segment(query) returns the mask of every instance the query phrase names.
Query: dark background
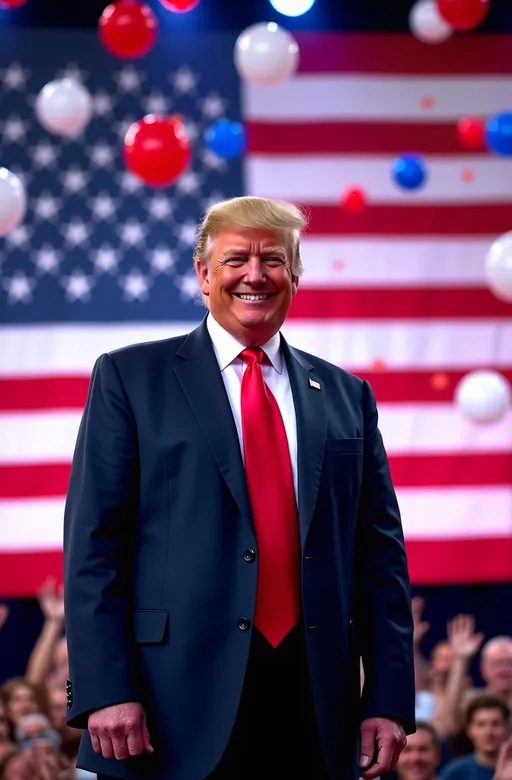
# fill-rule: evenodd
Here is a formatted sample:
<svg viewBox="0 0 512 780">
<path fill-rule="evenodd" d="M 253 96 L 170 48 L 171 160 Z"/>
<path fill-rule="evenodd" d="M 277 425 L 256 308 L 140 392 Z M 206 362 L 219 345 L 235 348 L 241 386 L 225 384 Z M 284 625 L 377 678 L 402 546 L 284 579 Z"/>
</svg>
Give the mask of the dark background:
<svg viewBox="0 0 512 780">
<path fill-rule="evenodd" d="M 267 0 L 202 0 L 197 8 L 186 14 L 172 14 L 162 8 L 156 0 L 148 0 L 158 16 L 163 28 L 170 29 L 240 31 L 250 24 L 261 21 L 276 21 L 291 30 L 318 30 L 408 32 L 408 13 L 415 0 L 317 0 L 311 11 L 301 17 L 294 18 L 282 16 L 275 11 Z M 466 612 L 476 615 L 477 630 L 484 632 L 487 638 L 500 634 L 512 634 L 512 583 L 498 585 L 452 586 L 415 588 L 413 593 L 423 595 L 426 601 L 425 618 L 432 626 L 425 640 L 424 650 L 427 654 L 434 643 L 445 636 L 447 620 L 459 612 Z M 23 27 L 95 27 L 99 16 L 107 3 L 102 0 L 29 0 L 26 6 L 14 11 L 0 11 L 0 26 Z M 10 615 L 0 637 L 0 680 L 23 672 L 30 652 L 41 628 L 42 620 L 36 600 L 9 601 Z M 487 20 L 476 33 L 512 33 L 512 0 L 491 0 L 491 11 Z M 478 681 L 478 670 L 475 664 L 474 675 Z"/>
</svg>

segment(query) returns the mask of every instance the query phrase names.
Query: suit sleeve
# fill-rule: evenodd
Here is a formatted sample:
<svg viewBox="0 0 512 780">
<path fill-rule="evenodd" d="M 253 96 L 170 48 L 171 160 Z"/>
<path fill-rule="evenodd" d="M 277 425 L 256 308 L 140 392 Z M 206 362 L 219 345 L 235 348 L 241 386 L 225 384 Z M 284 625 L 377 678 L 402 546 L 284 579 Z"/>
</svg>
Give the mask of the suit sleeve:
<svg viewBox="0 0 512 780">
<path fill-rule="evenodd" d="M 99 358 L 93 369 L 88 396 L 78 435 L 72 466 L 64 516 L 64 585 L 67 640 L 69 651 L 71 702 L 68 697 L 68 724 L 77 728 L 86 728 L 89 712 L 117 703 L 140 700 L 136 688 L 131 633 L 131 569 L 136 530 L 139 471 L 137 439 L 135 423 L 120 377 L 111 357 L 105 354 Z"/>
<path fill-rule="evenodd" d="M 362 696 L 362 718 L 377 717 L 389 717 L 402 721 L 408 734 L 415 730 L 415 700 L 413 646 L 413 628 L 409 579 L 401 518 L 382 439 L 378 426 L 378 415 L 374 395 L 368 382 L 363 381 L 363 404 L 365 424 L 363 479 L 358 526 L 358 542 L 356 560 L 359 638 L 365 674 L 365 681 Z"/>
</svg>

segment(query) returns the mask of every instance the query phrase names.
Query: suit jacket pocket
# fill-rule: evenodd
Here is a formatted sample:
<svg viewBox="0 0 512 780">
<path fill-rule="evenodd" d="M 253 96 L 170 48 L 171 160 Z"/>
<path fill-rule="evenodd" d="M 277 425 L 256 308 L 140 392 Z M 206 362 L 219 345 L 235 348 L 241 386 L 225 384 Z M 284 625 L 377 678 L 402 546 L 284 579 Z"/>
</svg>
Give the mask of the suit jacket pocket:
<svg viewBox="0 0 512 780">
<path fill-rule="evenodd" d="M 326 454 L 332 454 L 341 453 L 345 454 L 356 453 L 354 454 L 361 453 L 363 450 L 364 438 L 338 438 L 334 439 L 326 439 Z"/>
<path fill-rule="evenodd" d="M 141 609 L 134 612 L 134 638 L 137 643 L 156 644 L 163 642 L 165 636 L 168 623 L 168 610 L 158 609 Z"/>
</svg>

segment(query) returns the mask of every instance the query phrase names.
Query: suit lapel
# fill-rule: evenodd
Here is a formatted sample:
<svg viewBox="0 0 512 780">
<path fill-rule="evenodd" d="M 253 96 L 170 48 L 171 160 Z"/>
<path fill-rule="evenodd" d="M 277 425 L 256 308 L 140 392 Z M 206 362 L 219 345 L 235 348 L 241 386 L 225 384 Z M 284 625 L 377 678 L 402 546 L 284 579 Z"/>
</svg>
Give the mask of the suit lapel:
<svg viewBox="0 0 512 780">
<path fill-rule="evenodd" d="M 200 326 L 189 334 L 177 354 L 183 361 L 174 370 L 221 472 L 242 513 L 252 525 L 252 517 L 239 441 L 234 418 L 211 340 L 206 327 L 206 319 Z"/>
<path fill-rule="evenodd" d="M 287 365 L 295 408 L 297 427 L 298 461 L 299 520 L 302 546 L 304 545 L 314 512 L 319 486 L 325 448 L 326 432 L 326 419 L 325 394 L 313 372 L 313 368 L 299 352 L 290 347 L 282 336 L 281 343 Z"/>
</svg>

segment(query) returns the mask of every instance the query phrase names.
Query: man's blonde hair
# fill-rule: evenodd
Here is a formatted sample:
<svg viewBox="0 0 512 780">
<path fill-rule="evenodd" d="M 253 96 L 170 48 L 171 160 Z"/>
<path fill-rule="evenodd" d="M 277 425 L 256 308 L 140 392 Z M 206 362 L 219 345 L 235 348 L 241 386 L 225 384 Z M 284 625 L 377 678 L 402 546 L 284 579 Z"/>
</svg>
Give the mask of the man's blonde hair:
<svg viewBox="0 0 512 780">
<path fill-rule="evenodd" d="M 291 203 L 253 196 L 242 196 L 219 202 L 208 209 L 198 230 L 194 261 L 206 265 L 211 255 L 213 239 L 223 230 L 252 229 L 265 229 L 283 233 L 290 239 L 291 263 L 292 275 L 299 276 L 304 272 L 300 255 L 300 239 L 302 231 L 306 228 L 308 219 L 305 213 L 298 207 Z"/>
</svg>

